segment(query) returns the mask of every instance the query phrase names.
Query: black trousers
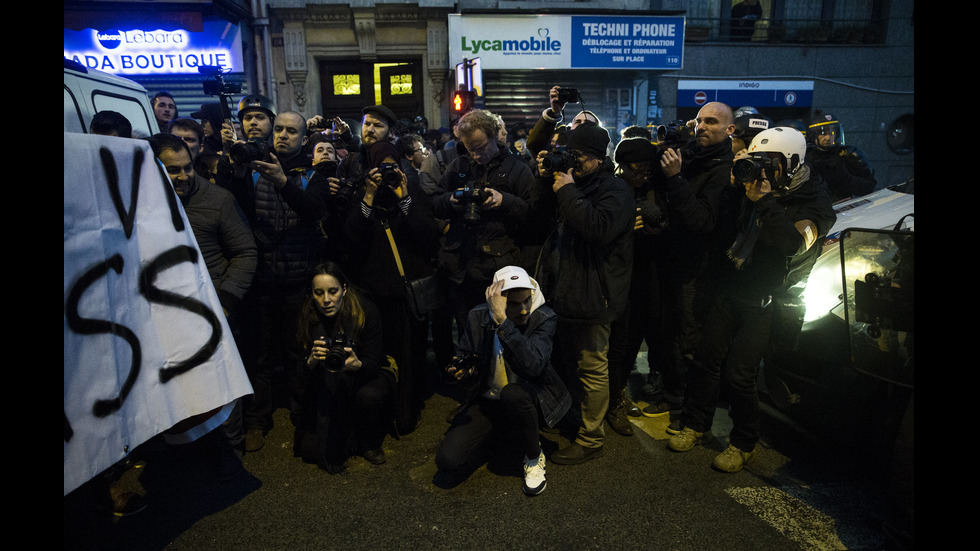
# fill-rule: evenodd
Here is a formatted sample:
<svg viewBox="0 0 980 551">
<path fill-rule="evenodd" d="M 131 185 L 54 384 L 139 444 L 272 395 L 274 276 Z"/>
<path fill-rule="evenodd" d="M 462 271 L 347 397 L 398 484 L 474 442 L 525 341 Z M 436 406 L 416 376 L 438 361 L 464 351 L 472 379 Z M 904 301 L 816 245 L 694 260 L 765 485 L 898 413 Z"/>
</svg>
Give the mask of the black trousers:
<svg viewBox="0 0 980 551">
<path fill-rule="evenodd" d="M 510 383 L 502 389 L 499 400 L 493 400 L 481 396 L 456 416 L 451 427 L 439 447 L 435 458 L 437 467 L 442 471 L 451 472 L 464 471 L 475 467 L 478 452 L 494 434 L 512 429 L 516 431 L 519 445 L 527 458 L 537 458 L 541 451 L 538 432 L 540 415 L 535 400 L 527 388 L 519 383 Z"/>
</svg>

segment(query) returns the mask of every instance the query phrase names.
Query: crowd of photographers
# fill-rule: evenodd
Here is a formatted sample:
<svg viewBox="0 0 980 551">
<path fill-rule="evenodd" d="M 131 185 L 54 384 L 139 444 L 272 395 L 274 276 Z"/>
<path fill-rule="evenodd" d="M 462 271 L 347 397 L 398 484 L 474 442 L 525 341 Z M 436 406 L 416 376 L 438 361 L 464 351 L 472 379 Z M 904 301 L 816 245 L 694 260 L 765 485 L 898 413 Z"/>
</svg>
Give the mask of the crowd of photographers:
<svg viewBox="0 0 980 551">
<path fill-rule="evenodd" d="M 684 452 L 710 430 L 715 404 L 727 401 L 734 424 L 730 447 L 714 459 L 714 468 L 735 473 L 751 458 L 758 438 L 758 393 L 754 385 L 760 359 L 774 346 L 772 335 L 792 335 L 800 323 L 798 294 L 819 251 L 818 245 L 835 221 L 831 200 L 871 192 L 874 176 L 855 150 L 834 150 L 840 123 L 823 114 L 811 128 L 776 125 L 752 108 L 736 111 L 722 103 L 707 103 L 693 120 L 649 129 L 630 126 L 613 142 L 595 112 L 566 113 L 566 105 L 582 103 L 575 90 L 556 86 L 549 91 L 549 104 L 529 132 L 520 125 L 508 127 L 499 115 L 478 108 L 453 121 L 452 130 L 429 130 L 423 117 L 402 120 L 383 105 L 366 106 L 359 121 L 277 112 L 270 98 L 252 94 L 241 99 L 231 120 L 223 119 L 219 104 L 205 105 L 188 119 L 166 102 L 167 133 L 184 138 L 187 158 L 181 153 L 172 171 L 175 187 L 186 170 L 236 200 L 254 272 L 246 292 L 237 286 L 234 307 L 227 309 L 255 393 L 244 402 L 237 436 L 229 437 L 239 462 L 244 451 L 258 451 L 272 425 L 272 389 L 277 376 L 289 379 L 296 455 L 339 473 L 350 455 L 361 455 L 375 465 L 385 462 L 382 444 L 387 418 L 395 432 L 411 433 L 432 390 L 426 350 L 431 346 L 444 381 L 470 380 L 455 397 L 461 402 L 451 421 L 454 435 L 436 456 L 442 470 L 462 468 L 484 431 L 467 424 L 485 421 L 527 427 L 529 418 L 549 427 L 563 422 L 570 444 L 551 453 L 551 462 L 574 464 L 602 457 L 606 426 L 625 436 L 633 435 L 629 416 L 669 416 L 669 449 Z M 521 433 L 525 456 L 525 493 L 535 495 L 544 489 L 544 452 L 535 444 L 537 423 Z M 627 392 L 627 380 L 645 341 L 650 372 L 637 400 Z M 410 282 L 433 281 L 443 300 L 421 313 Z M 150 139 L 165 162 L 177 149 L 158 136 Z M 831 159 L 837 164 L 819 170 L 810 160 Z M 501 393 L 511 382 L 525 390 Z M 331 353 L 338 363 L 324 367 Z"/>
</svg>

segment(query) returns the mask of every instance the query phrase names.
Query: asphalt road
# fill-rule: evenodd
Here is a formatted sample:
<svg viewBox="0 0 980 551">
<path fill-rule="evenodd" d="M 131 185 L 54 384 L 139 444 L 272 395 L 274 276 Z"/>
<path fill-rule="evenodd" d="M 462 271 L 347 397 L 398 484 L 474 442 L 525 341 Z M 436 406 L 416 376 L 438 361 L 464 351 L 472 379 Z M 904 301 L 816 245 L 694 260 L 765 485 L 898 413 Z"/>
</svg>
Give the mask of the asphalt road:
<svg viewBox="0 0 980 551">
<path fill-rule="evenodd" d="M 358 457 L 349 461 L 346 472 L 333 476 L 293 456 L 288 410 L 278 409 L 264 449 L 245 456 L 246 473 L 229 482 L 217 482 L 213 458 L 202 445 L 172 446 L 153 441 L 145 447 L 145 462 L 125 475 L 124 482 L 145 493 L 150 507 L 138 515 L 118 519 L 96 505 L 97 497 L 83 489 L 65 497 L 64 548 L 75 550 L 338 550 L 519 549 L 782 550 L 860 550 L 901 549 L 897 535 L 910 530 L 888 468 L 862 450 L 832 445 L 774 417 L 766 417 L 763 441 L 746 469 L 733 475 L 712 470 L 712 457 L 724 448 L 730 423 L 725 410 L 719 408 L 712 436 L 689 453 L 679 454 L 667 449 L 666 418 L 633 418 L 635 436 L 625 438 L 608 429 L 604 457 L 574 467 L 548 463 L 546 492 L 530 499 L 521 493 L 520 453 L 504 444 L 495 449 L 487 463 L 461 484 L 446 489 L 435 484 L 434 453 L 447 426 L 446 416 L 457 405 L 449 390 L 437 387 L 426 403 L 422 424 L 411 435 L 385 439 L 386 464 L 377 467 Z M 542 433 L 546 455 L 567 441 L 561 433 Z M 643 378 L 642 366 L 630 382 L 634 385 Z"/>
</svg>

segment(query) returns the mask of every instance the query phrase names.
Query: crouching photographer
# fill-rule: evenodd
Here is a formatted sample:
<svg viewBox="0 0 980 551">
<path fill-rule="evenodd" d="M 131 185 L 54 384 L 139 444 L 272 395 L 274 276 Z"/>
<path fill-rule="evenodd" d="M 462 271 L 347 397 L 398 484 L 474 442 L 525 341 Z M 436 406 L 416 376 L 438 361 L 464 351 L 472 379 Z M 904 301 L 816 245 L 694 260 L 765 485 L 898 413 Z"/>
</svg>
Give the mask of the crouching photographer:
<svg viewBox="0 0 980 551">
<path fill-rule="evenodd" d="M 478 452 L 496 431 L 513 433 L 524 456 L 524 479 L 523 490 L 526 495 L 539 495 L 545 488 L 545 458 L 539 442 L 539 424 L 554 427 L 571 406 L 571 396 L 550 361 L 553 340 L 557 325 L 557 316 L 547 305 L 538 284 L 521 267 L 507 266 L 494 273 L 492 284 L 485 289 L 484 302 L 469 312 L 466 324 L 460 327 L 460 341 L 456 357 L 446 369 L 446 377 L 468 387 L 469 392 L 436 454 L 436 463 L 440 471 L 441 485 L 450 486 L 459 482 L 478 466 Z"/>
<path fill-rule="evenodd" d="M 391 420 L 393 378 L 387 369 L 388 361 L 383 351 L 381 318 L 374 304 L 356 292 L 338 265 L 328 262 L 318 266 L 312 271 L 308 294 L 300 314 L 295 345 L 296 364 L 290 373 L 291 417 L 295 428 L 293 453 L 333 474 L 343 471 L 347 457 L 360 455 L 375 465 L 386 462 L 382 444 Z"/>
</svg>

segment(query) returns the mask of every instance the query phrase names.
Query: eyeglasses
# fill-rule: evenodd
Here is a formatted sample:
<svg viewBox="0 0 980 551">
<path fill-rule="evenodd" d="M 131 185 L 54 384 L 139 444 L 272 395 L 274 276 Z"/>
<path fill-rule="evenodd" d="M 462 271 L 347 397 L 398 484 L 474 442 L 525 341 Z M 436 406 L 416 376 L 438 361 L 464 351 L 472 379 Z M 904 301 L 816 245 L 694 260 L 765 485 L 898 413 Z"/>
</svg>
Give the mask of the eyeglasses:
<svg viewBox="0 0 980 551">
<path fill-rule="evenodd" d="M 416 153 L 420 152 L 425 153 L 427 150 L 424 146 L 417 149 L 414 149 L 413 152 Z"/>
</svg>

